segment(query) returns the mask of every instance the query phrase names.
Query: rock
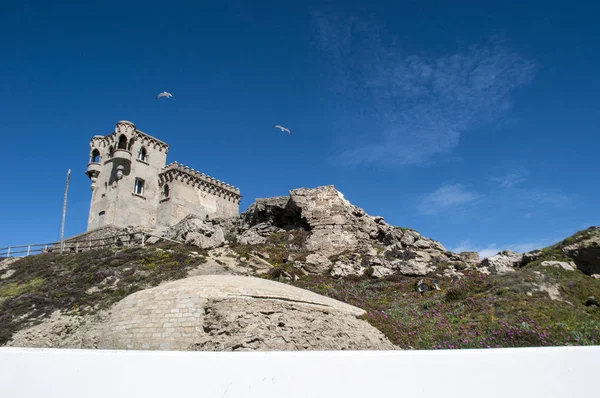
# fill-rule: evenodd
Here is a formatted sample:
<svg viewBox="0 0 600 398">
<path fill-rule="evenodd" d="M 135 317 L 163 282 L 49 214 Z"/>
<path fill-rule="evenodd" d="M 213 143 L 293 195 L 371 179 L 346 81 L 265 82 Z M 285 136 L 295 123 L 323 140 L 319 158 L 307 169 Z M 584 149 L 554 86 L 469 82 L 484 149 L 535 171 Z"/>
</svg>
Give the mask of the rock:
<svg viewBox="0 0 600 398">
<path fill-rule="evenodd" d="M 322 255 L 317 253 L 307 255 L 306 259 L 302 268 L 306 271 L 313 274 L 322 274 L 326 273 L 330 271 L 332 267 L 332 262 L 326 257 Z"/>
<path fill-rule="evenodd" d="M 540 265 L 545 267 L 549 267 L 560 268 L 569 271 L 575 271 L 575 264 L 571 262 L 557 261 L 542 261 Z"/>
<path fill-rule="evenodd" d="M 590 306 L 599 307 L 600 305 L 595 297 L 596 296 L 589 296 L 586 301 L 585 304 L 585 306 Z"/>
<path fill-rule="evenodd" d="M 411 230 L 408 230 L 404 231 L 403 235 L 400 241 L 402 245 L 406 246 L 410 246 L 414 244 L 420 237 L 420 235 L 418 232 Z"/>
<path fill-rule="evenodd" d="M 12 275 L 17 271 L 13 269 L 9 269 L 0 274 L 0 279 L 6 279 L 12 276 Z M 0 271 L 2 271 L 1 269 Z"/>
<path fill-rule="evenodd" d="M 178 223 L 169 229 L 166 234 L 166 237 L 172 239 L 180 241 L 197 246 L 203 249 L 208 249 L 220 246 L 225 242 L 224 234 L 221 228 L 195 215 L 188 215 Z"/>
<path fill-rule="evenodd" d="M 236 237 L 236 241 L 240 244 L 247 245 L 256 245 L 266 243 L 267 239 L 259 234 L 254 230 L 251 229 L 246 231 L 241 235 Z"/>
<path fill-rule="evenodd" d="M 392 267 L 403 275 L 410 276 L 424 276 L 433 271 L 434 270 L 426 265 L 428 264 L 413 260 L 404 261 L 400 260 L 392 261 Z"/>
<path fill-rule="evenodd" d="M 474 265 L 480 262 L 479 252 L 462 252 L 458 254 L 458 255 L 464 262 L 470 265 Z"/>
<path fill-rule="evenodd" d="M 393 273 L 395 272 L 391 269 L 383 266 L 381 266 L 376 265 L 371 267 L 372 271 L 371 276 L 374 278 L 381 278 L 395 274 Z"/>
<path fill-rule="evenodd" d="M 289 205 L 290 196 L 281 196 L 270 198 L 259 198 L 244 212 L 240 216 L 241 224 L 240 228 L 242 232 L 255 225 L 263 223 L 284 229 L 301 228 L 307 228 L 306 222 L 302 218 L 298 209 Z"/>
<path fill-rule="evenodd" d="M 583 231 L 581 231 L 572 238 L 576 242 L 564 245 L 563 243 L 562 251 L 565 255 L 573 259 L 579 270 L 589 275 L 594 274 L 600 274 L 600 227 L 591 227 Z"/>
<path fill-rule="evenodd" d="M 397 349 L 382 333 L 358 317 L 366 312 L 362 309 L 286 284 L 259 278 L 236 276 L 215 275 L 194 277 L 167 283 L 153 288 L 137 292 L 123 299 L 112 308 L 110 317 L 100 330 L 98 347 L 102 349 L 240 351 L 355 350 L 392 350 Z"/>
<path fill-rule="evenodd" d="M 521 265 L 525 265 L 536 260 L 541 257 L 542 253 L 542 251 L 538 249 L 539 250 L 534 250 L 523 254 L 523 264 Z"/>
<path fill-rule="evenodd" d="M 523 255 L 509 250 L 506 250 L 493 256 L 489 257 L 485 259 L 481 262 L 481 266 L 486 268 L 493 274 L 500 274 L 514 271 L 516 267 L 520 267 L 522 263 L 523 259 Z"/>
<path fill-rule="evenodd" d="M 600 274 L 594 274 L 590 275 L 592 278 L 596 279 L 600 279 Z"/>
<path fill-rule="evenodd" d="M 365 274 L 366 268 L 363 264 L 362 257 L 358 254 L 355 253 L 350 255 L 345 255 L 339 256 L 337 260 L 335 261 L 331 270 L 330 275 L 335 278 L 341 278 L 351 276 L 361 276 Z"/>
<path fill-rule="evenodd" d="M 59 311 L 56 311 L 37 325 L 16 332 L 11 339 L 6 345 L 14 347 L 55 348 L 87 348 L 85 349 L 97 348 L 99 330 L 103 321 L 107 318 L 107 313 L 102 311 L 95 315 L 84 316 L 63 314 Z"/>
<path fill-rule="evenodd" d="M 246 230 L 240 235 L 235 238 L 239 244 L 250 245 L 256 245 L 266 243 L 267 241 L 266 237 L 270 236 L 269 235 L 283 231 L 284 230 L 268 223 L 262 223 L 255 225 Z"/>
</svg>

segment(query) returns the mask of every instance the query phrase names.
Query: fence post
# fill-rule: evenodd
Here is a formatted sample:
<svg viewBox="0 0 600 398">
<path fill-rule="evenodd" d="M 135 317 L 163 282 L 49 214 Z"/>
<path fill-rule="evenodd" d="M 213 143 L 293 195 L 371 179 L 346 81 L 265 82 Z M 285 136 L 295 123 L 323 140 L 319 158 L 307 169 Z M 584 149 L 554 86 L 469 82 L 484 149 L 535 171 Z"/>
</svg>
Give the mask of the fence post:
<svg viewBox="0 0 600 398">
<path fill-rule="evenodd" d="M 7 257 L 10 257 L 10 249 L 12 248 L 8 247 L 7 252 Z"/>
<path fill-rule="evenodd" d="M 79 241 L 76 241 L 76 245 L 75 252 L 78 253 L 79 251 Z"/>
<path fill-rule="evenodd" d="M 31 255 L 30 254 L 30 247 L 32 246 L 28 245 L 27 250 L 27 256 Z"/>
</svg>

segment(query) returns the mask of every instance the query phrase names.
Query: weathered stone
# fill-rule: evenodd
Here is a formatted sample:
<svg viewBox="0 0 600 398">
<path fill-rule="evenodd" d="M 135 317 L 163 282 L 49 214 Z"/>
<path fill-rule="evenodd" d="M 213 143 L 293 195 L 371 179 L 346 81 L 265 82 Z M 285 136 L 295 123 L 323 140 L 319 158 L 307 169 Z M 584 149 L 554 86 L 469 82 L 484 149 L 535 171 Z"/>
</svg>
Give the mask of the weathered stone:
<svg viewBox="0 0 600 398">
<path fill-rule="evenodd" d="M 557 261 L 542 261 L 540 265 L 546 267 L 551 267 L 558 268 L 570 271 L 575 271 L 575 264 L 571 262 Z"/>
<path fill-rule="evenodd" d="M 520 267 L 522 263 L 523 259 L 523 254 L 514 252 L 509 250 L 507 250 L 485 259 L 481 262 L 481 266 L 486 268 L 493 274 L 500 274 L 508 272 L 514 271 L 516 267 Z"/>
<path fill-rule="evenodd" d="M 326 273 L 330 271 L 332 267 L 332 262 L 326 257 L 318 253 L 314 253 L 307 256 L 303 266 L 303 269 L 310 273 L 315 274 L 322 274 Z"/>
<path fill-rule="evenodd" d="M 403 235 L 400 241 L 404 246 L 410 246 L 414 244 L 420 237 L 420 235 L 418 232 L 411 230 L 406 230 Z"/>
<path fill-rule="evenodd" d="M 468 264 L 473 265 L 479 263 L 480 259 L 479 253 L 478 252 L 474 252 L 470 251 L 472 252 L 462 252 L 458 254 L 461 259 Z"/>
<path fill-rule="evenodd" d="M 592 227 L 580 232 L 581 238 L 574 243 L 565 245 L 562 249 L 562 252 L 567 256 L 573 259 L 579 270 L 589 275 L 600 273 L 600 227 Z"/>
<path fill-rule="evenodd" d="M 362 262 L 362 257 L 358 254 L 354 254 L 350 255 L 342 255 L 335 261 L 331 270 L 330 275 L 335 278 L 341 278 L 351 276 L 361 276 L 365 274 L 366 268 Z"/>
<path fill-rule="evenodd" d="M 365 312 L 356 307 L 289 285 L 263 279 L 237 276 L 201 276 L 171 282 L 132 294 L 115 305 L 108 320 L 102 327 L 97 348 L 106 349 L 192 350 L 224 351 L 315 350 L 369 349 L 396 349 L 381 333 L 364 321 L 356 318 Z"/>
<path fill-rule="evenodd" d="M 594 274 L 590 275 L 592 278 L 596 279 L 600 279 L 600 274 Z"/>
<path fill-rule="evenodd" d="M 173 239 L 197 246 L 203 249 L 207 249 L 217 247 L 223 244 L 225 240 L 223 232 L 220 227 L 213 225 L 205 220 L 194 215 L 187 216 L 174 226 L 167 231 L 166 236 L 168 238 Z"/>
<path fill-rule="evenodd" d="M 371 276 L 374 278 L 381 278 L 392 275 L 395 272 L 391 269 L 383 266 L 376 265 L 371 267 L 372 271 Z"/>
</svg>

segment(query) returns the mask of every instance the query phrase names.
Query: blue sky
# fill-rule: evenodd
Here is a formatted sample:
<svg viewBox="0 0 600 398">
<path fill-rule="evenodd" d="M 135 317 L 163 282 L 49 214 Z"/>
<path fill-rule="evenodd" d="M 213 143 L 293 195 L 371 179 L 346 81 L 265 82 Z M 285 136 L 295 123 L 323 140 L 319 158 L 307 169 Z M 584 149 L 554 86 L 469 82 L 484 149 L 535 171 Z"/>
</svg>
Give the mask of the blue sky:
<svg viewBox="0 0 600 398">
<path fill-rule="evenodd" d="M 534 1 L 508 5 L 496 2 L 393 1 L 226 2 L 59 2 L 3 1 L 0 23 L 3 60 L 0 64 L 0 125 L 3 151 L 0 160 L 0 246 L 51 241 L 59 238 L 63 190 L 67 169 L 72 169 L 66 221 L 66 236 L 86 230 L 91 183 L 85 174 L 91 136 L 110 133 L 118 120 L 125 119 L 171 145 L 168 161 L 177 161 L 239 187 L 243 193 L 242 211 L 257 197 L 284 195 L 291 189 L 333 184 L 352 202 L 373 215 L 383 215 L 389 223 L 415 229 L 454 250 L 476 250 L 485 255 L 506 248 L 523 251 L 550 244 L 588 226 L 600 224 L 598 175 L 600 61 L 597 19 L 600 6 Z M 154 100 L 163 89 L 174 94 L 175 100 Z M 271 128 L 276 123 L 292 129 L 292 137 Z"/>
</svg>

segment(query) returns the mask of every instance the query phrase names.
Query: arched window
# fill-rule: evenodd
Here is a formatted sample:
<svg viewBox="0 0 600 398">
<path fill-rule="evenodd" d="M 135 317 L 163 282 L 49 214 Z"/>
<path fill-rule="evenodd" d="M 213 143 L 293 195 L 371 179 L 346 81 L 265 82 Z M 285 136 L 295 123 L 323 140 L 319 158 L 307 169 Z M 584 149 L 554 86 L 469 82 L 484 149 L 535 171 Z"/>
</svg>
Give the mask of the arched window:
<svg viewBox="0 0 600 398">
<path fill-rule="evenodd" d="M 127 148 L 127 139 L 125 135 L 121 135 L 119 138 L 118 145 L 118 149 L 122 149 L 126 150 Z"/>
<path fill-rule="evenodd" d="M 147 161 L 147 152 L 145 148 L 146 147 L 142 147 L 139 152 L 138 155 L 138 159 L 142 161 Z"/>
<path fill-rule="evenodd" d="M 129 142 L 127 150 L 131 152 L 134 142 L 134 138 L 132 137 Z"/>
<path fill-rule="evenodd" d="M 91 158 L 91 162 L 94 163 L 99 163 L 100 161 L 100 153 L 98 149 L 94 149 L 92 152 Z"/>
<path fill-rule="evenodd" d="M 108 154 L 109 158 L 112 158 L 114 154 L 114 147 L 112 145 L 109 148 L 109 150 Z"/>
<path fill-rule="evenodd" d="M 164 198 L 168 198 L 170 193 L 170 190 L 168 184 L 165 184 L 163 187 L 163 196 Z"/>
</svg>

